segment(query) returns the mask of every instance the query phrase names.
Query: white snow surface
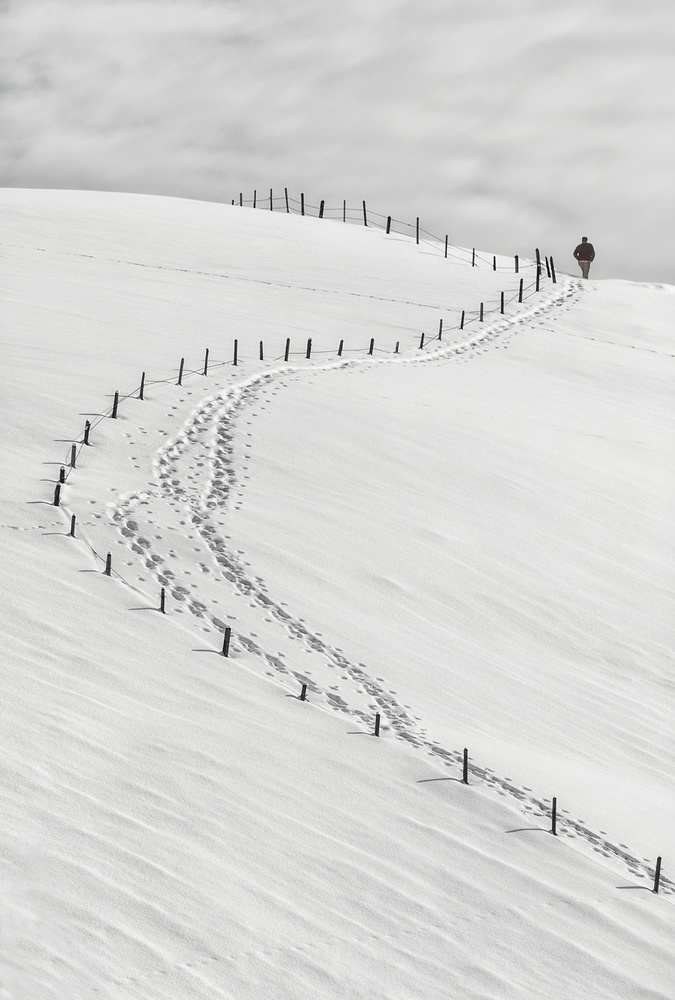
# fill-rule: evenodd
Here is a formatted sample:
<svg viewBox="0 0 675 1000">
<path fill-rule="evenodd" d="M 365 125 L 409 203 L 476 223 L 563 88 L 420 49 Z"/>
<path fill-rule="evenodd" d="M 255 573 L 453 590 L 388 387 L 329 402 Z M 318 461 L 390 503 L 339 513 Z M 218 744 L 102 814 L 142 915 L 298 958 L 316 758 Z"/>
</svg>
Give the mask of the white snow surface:
<svg viewBox="0 0 675 1000">
<path fill-rule="evenodd" d="M 370 998 L 649 1000 L 672 999 L 675 986 L 675 770 L 673 654 L 673 394 L 675 290 L 672 286 L 543 278 L 537 293 L 532 261 L 478 261 L 369 229 L 296 216 L 156 197 L 8 189 L 0 193 L 2 420 L 0 512 L 3 659 L 0 736 L 0 998 Z M 660 893 L 652 893 L 656 857 L 664 857 Z M 52 501 L 61 466 L 67 471 L 59 508 Z M 551 797 L 558 797 L 558 837 L 551 836 Z M 233 629 L 229 658 L 221 655 L 224 627 Z M 462 783 L 463 748 L 469 751 L 469 785 Z M 117 419 L 109 417 L 115 390 L 121 392 Z"/>
</svg>

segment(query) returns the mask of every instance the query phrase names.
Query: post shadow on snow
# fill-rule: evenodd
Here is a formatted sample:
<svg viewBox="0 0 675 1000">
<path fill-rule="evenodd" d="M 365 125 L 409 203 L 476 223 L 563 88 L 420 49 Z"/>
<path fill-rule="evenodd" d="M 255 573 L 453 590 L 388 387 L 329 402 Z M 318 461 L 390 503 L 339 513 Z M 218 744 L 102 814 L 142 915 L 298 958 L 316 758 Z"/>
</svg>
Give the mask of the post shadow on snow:
<svg viewBox="0 0 675 1000">
<path fill-rule="evenodd" d="M 416 783 L 426 783 L 444 781 L 449 781 L 454 782 L 463 783 L 462 779 L 452 776 L 446 776 L 442 777 L 422 779 L 417 779 Z"/>
<path fill-rule="evenodd" d="M 543 827 L 537 826 L 535 827 L 518 828 L 514 829 L 505 831 L 506 834 L 516 833 L 523 832 L 537 832 L 550 833 L 551 831 Z"/>
<path fill-rule="evenodd" d="M 620 885 L 615 887 L 616 889 L 621 890 L 640 890 L 649 892 L 653 894 L 653 888 L 647 885 Z"/>
</svg>

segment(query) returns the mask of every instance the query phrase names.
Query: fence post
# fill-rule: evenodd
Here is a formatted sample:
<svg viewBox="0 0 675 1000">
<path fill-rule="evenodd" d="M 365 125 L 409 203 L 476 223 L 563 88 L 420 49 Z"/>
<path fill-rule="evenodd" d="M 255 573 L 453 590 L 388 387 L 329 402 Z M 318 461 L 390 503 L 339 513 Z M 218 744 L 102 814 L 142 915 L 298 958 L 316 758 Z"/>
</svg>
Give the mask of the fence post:
<svg viewBox="0 0 675 1000">
<path fill-rule="evenodd" d="M 290 348 L 290 338 L 287 338 L 286 341 L 284 357 L 284 361 L 288 363 Z"/>
<path fill-rule="evenodd" d="M 324 204 L 325 204 L 324 200 L 321 200 L 320 205 L 319 214 L 319 218 L 321 219 L 323 218 L 324 208 Z"/>
<path fill-rule="evenodd" d="M 438 340 L 441 341 L 442 339 L 443 325 L 443 321 L 442 317 L 439 321 L 439 325 Z"/>
<path fill-rule="evenodd" d="M 90 420 L 85 421 L 83 442 L 85 445 L 89 445 L 89 437 L 91 426 Z"/>
<path fill-rule="evenodd" d="M 504 314 L 505 310 L 505 294 L 502 290 L 501 295 L 501 299 L 500 310 L 501 314 Z"/>
<path fill-rule="evenodd" d="M 64 468 L 63 465 L 60 469 L 59 476 L 59 482 L 60 484 L 64 484 L 66 480 L 65 466 Z"/>
<path fill-rule="evenodd" d="M 472 267 L 475 266 L 476 266 L 476 262 L 475 258 L 476 252 L 474 247 L 472 250 Z"/>
<path fill-rule="evenodd" d="M 419 217 L 417 217 L 416 220 L 416 242 L 419 246 Z"/>
<path fill-rule="evenodd" d="M 550 280 L 551 276 L 551 270 L 548 256 L 546 256 L 545 259 L 546 268 L 547 272 L 547 276 Z"/>
<path fill-rule="evenodd" d="M 145 375 L 147 373 L 143 372 L 142 373 L 139 394 L 139 399 L 142 401 L 144 398 Z"/>
<path fill-rule="evenodd" d="M 493 271 L 496 271 L 497 268 L 496 263 L 496 256 L 493 255 Z"/>
<path fill-rule="evenodd" d="M 552 803 L 552 822 L 551 833 L 557 837 L 557 798 L 553 796 Z"/>
<path fill-rule="evenodd" d="M 54 497 L 53 501 L 53 505 L 57 507 L 60 506 L 61 483 L 57 483 L 55 487 Z"/>
<path fill-rule="evenodd" d="M 465 318 L 465 310 L 462 310 L 460 325 L 460 330 L 463 330 L 464 326 Z"/>
<path fill-rule="evenodd" d="M 468 749 L 464 747 L 463 756 L 463 775 L 462 780 L 465 784 L 469 785 L 468 766 Z"/>
<path fill-rule="evenodd" d="M 482 301 L 480 304 L 480 310 L 479 319 L 481 323 L 484 321 L 484 304 Z"/>
<path fill-rule="evenodd" d="M 540 267 L 541 263 L 540 251 L 537 247 L 535 250 L 536 262 L 537 266 Z"/>
<path fill-rule="evenodd" d="M 177 383 L 180 387 L 182 384 L 182 380 L 184 368 L 184 358 L 181 358 L 180 362 L 178 378 Z"/>
<path fill-rule="evenodd" d="M 286 209 L 287 214 L 290 214 L 290 209 L 289 205 L 288 192 L 287 188 L 284 188 Z"/>
<path fill-rule="evenodd" d="M 205 376 L 207 376 L 208 369 L 209 351 L 208 347 L 205 351 L 203 374 Z"/>
<path fill-rule="evenodd" d="M 376 713 L 375 720 L 375 726 L 374 735 L 379 738 L 380 732 L 380 720 L 381 718 L 380 713 Z"/>
<path fill-rule="evenodd" d="M 536 291 L 539 292 L 540 288 L 541 267 L 538 263 L 537 267 L 536 278 Z"/>
<path fill-rule="evenodd" d="M 111 576 L 112 562 L 112 556 L 109 551 L 106 558 L 105 571 L 105 575 Z"/>
<path fill-rule="evenodd" d="M 391 216 L 387 216 L 386 234 L 388 235 L 390 234 L 391 224 Z"/>
<path fill-rule="evenodd" d="M 374 344 L 374 338 L 371 338 L 370 342 L 369 351 L 369 355 L 373 356 Z"/>
<path fill-rule="evenodd" d="M 519 297 L 518 299 L 519 303 L 523 303 L 523 299 L 524 279 L 520 277 L 519 288 Z"/>
<path fill-rule="evenodd" d="M 301 193 L 301 215 L 303 216 L 305 215 L 304 194 L 305 193 Z"/>
<path fill-rule="evenodd" d="M 338 356 L 341 357 L 342 356 L 344 341 L 345 340 L 341 339 L 339 345 L 338 352 Z"/>
<path fill-rule="evenodd" d="M 263 342 L 261 339 L 260 344 L 260 348 L 259 357 L 260 361 L 264 361 L 263 350 Z"/>
<path fill-rule="evenodd" d="M 363 208 L 364 226 L 368 227 L 367 226 L 368 224 L 367 221 L 367 216 L 366 203 L 364 199 L 363 204 Z"/>
<path fill-rule="evenodd" d="M 425 337 L 425 333 L 423 332 L 420 339 L 419 349 L 423 349 L 424 347 Z"/>
<path fill-rule="evenodd" d="M 347 222 L 346 221 L 346 200 L 343 200 L 343 223 Z"/>
<path fill-rule="evenodd" d="M 270 211 L 273 211 L 273 192 L 271 187 L 270 192 Z"/>
<path fill-rule="evenodd" d="M 394 353 L 398 354 L 399 352 L 399 347 L 400 343 L 401 342 L 397 341 L 395 347 L 395 351 Z"/>
<path fill-rule="evenodd" d="M 312 338 L 310 337 L 307 342 L 306 357 L 306 359 L 310 359 L 311 355 L 312 342 Z"/>
<path fill-rule="evenodd" d="M 656 862 L 655 876 L 653 890 L 654 893 L 658 894 L 660 881 L 661 867 L 662 858 L 659 856 Z"/>
<path fill-rule="evenodd" d="M 445 257 L 447 260 L 448 252 L 448 237 L 446 234 L 445 239 Z"/>
<path fill-rule="evenodd" d="M 236 338 L 234 341 L 234 350 L 233 365 L 237 367 L 238 361 L 238 341 Z"/>
<path fill-rule="evenodd" d="M 240 207 L 243 207 L 243 193 L 240 192 L 239 199 L 239 203 Z"/>
<path fill-rule="evenodd" d="M 119 400 L 119 391 L 115 391 L 114 398 L 113 406 L 111 414 L 111 418 L 117 419 L 117 415 Z"/>
<path fill-rule="evenodd" d="M 71 520 L 70 537 L 75 537 L 76 517 L 75 513 L 71 515 Z"/>
<path fill-rule="evenodd" d="M 550 258 L 551 274 L 553 284 L 557 283 L 556 275 L 553 257 Z"/>
<path fill-rule="evenodd" d="M 300 700 L 302 701 L 306 701 L 307 684 L 303 682 L 300 695 Z"/>
<path fill-rule="evenodd" d="M 160 612 L 165 615 L 165 588 L 162 586 L 160 594 Z"/>
<path fill-rule="evenodd" d="M 226 626 L 224 633 L 224 638 L 222 651 L 222 655 L 226 657 L 230 656 L 229 655 L 229 651 L 231 638 L 231 626 Z"/>
<path fill-rule="evenodd" d="M 74 443 L 71 447 L 70 467 L 74 469 L 76 466 L 76 446 Z"/>
<path fill-rule="evenodd" d="M 518 274 L 519 272 L 519 256 L 515 255 L 514 259 L 515 263 L 515 273 Z"/>
<path fill-rule="evenodd" d="M 254 188 L 253 197 L 253 208 L 255 209 L 257 205 L 257 192 Z"/>
</svg>

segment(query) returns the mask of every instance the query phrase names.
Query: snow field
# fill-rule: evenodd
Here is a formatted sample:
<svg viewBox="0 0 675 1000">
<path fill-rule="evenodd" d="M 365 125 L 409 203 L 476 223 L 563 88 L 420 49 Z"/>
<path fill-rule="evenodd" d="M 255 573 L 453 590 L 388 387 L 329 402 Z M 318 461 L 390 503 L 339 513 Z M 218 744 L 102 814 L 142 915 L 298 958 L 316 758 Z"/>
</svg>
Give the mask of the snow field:
<svg viewBox="0 0 675 1000">
<path fill-rule="evenodd" d="M 4 192 L 13 227 L 2 253 L 12 282 L 4 304 L 7 371 L 5 463 L 13 472 L 2 493 L 7 662 L 4 714 L 2 985 L 7 996 L 542 997 L 565 988 L 577 997 L 668 996 L 673 976 L 671 881 L 658 898 L 647 892 L 655 854 L 637 814 L 626 817 L 625 790 L 644 786 L 641 806 L 663 842 L 672 825 L 667 643 L 668 572 L 661 512 L 669 484 L 652 470 L 666 439 L 668 290 L 618 284 L 606 291 L 566 281 L 460 341 L 418 352 L 419 329 L 498 289 L 505 275 L 452 266 L 406 242 L 339 225 L 166 200 L 32 192 Z M 197 369 L 208 332 L 223 330 L 241 343 L 242 361 L 123 402 L 118 421 L 98 421 L 64 489 L 64 510 L 49 505 L 56 474 L 80 421 L 101 411 L 105 391 L 137 385 L 139 370 L 170 379 L 191 342 Z M 318 352 L 361 335 L 364 354 L 344 360 L 255 361 L 262 327 L 280 339 L 312 336 Z M 563 786 L 570 771 L 558 841 L 549 836 L 545 776 Z M 367 342 L 394 331 L 403 354 L 368 360 Z M 471 786 L 458 782 L 463 733 L 472 736 Z M 596 533 L 607 563 L 590 575 L 582 557 Z M 112 551 L 122 581 L 105 579 L 91 550 Z M 612 641 L 630 650 L 619 678 L 603 660 Z M 224 624 L 234 629 L 231 659 L 217 656 Z M 605 444 L 579 452 L 580 423 Z M 620 636 L 601 616 L 618 605 L 624 623 Z M 554 528 L 572 497 L 574 530 Z M 554 538 L 555 558 L 540 566 L 541 540 Z M 594 773 L 584 789 L 575 744 Z M 630 751 L 642 735 L 646 751 L 631 771 Z M 584 662 L 579 651 L 600 621 L 600 633 Z M 157 615 L 160 585 L 168 588 L 168 616 Z M 382 739 L 370 736 L 375 710 L 383 713 Z M 67 538 L 70 511 L 77 513 L 78 538 Z M 609 482 L 601 491 L 591 473 L 600 466 Z M 296 700 L 302 681 L 309 683 L 309 705 Z M 563 439 L 557 454 L 547 453 L 553 432 Z M 581 712 L 566 703 L 581 686 Z M 610 546 L 620 529 L 627 550 Z M 583 820 L 566 805 L 582 800 Z"/>
</svg>

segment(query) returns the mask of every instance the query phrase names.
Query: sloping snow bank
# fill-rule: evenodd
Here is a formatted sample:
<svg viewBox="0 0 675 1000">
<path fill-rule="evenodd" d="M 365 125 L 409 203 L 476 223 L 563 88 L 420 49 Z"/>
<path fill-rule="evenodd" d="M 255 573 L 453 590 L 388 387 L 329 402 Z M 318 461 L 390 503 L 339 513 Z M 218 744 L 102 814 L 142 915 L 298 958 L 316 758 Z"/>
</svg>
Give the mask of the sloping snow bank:
<svg viewBox="0 0 675 1000">
<path fill-rule="evenodd" d="M 573 352 L 597 292 L 574 304 L 574 286 L 543 290 L 540 305 L 559 299 L 560 334 L 524 321 L 494 330 L 483 345 L 412 365 L 395 358 L 321 371 L 336 359 L 256 361 L 263 316 L 266 337 L 326 337 L 317 347 L 335 350 L 335 336 L 401 339 L 403 359 L 417 359 L 419 329 L 497 291 L 506 274 L 453 267 L 406 244 L 347 227 L 160 200 L 59 193 L 3 192 L 3 418 L 1 511 L 3 615 L 0 852 L 0 985 L 6 997 L 490 997 L 551 997 L 565 991 L 580 998 L 669 997 L 675 972 L 671 897 L 648 893 L 650 868 L 632 855 L 583 856 L 584 836 L 551 838 L 546 812 L 491 762 L 509 757 L 494 700 L 483 703 L 485 726 L 470 722 L 486 749 L 466 788 L 460 783 L 446 672 L 435 662 L 439 647 L 471 654 L 469 625 L 425 611 L 422 645 L 409 619 L 455 595 L 485 623 L 489 598 L 504 623 L 506 604 L 520 615 L 497 672 L 482 658 L 484 677 L 505 691 L 504 715 L 519 716 L 523 692 L 543 709 L 546 699 L 525 673 L 516 692 L 507 675 L 529 632 L 508 585 L 517 584 L 533 625 L 532 648 L 555 664 L 549 686 L 560 699 L 575 666 L 565 628 L 538 633 L 540 564 L 524 540 L 528 528 L 544 538 L 556 510 L 549 493 L 574 494 L 546 453 L 546 438 L 558 429 L 569 461 L 573 399 L 579 419 L 588 412 L 598 374 Z M 135 385 L 141 369 L 172 382 L 149 387 L 145 400 L 124 400 L 118 421 L 98 421 L 64 488 L 64 509 L 50 504 L 58 469 L 84 422 L 109 405 L 111 391 Z M 201 352 L 223 330 L 223 361 L 238 333 L 244 361 L 174 385 L 178 357 Z M 585 665 L 599 676 L 600 721 L 637 733 L 628 699 L 611 687 L 598 643 Z M 632 502 L 624 516 L 637 564 L 661 561 L 657 507 L 650 531 L 636 528 Z M 484 505 L 498 469 L 493 509 L 508 517 L 513 549 L 501 540 L 489 580 L 479 542 L 496 544 Z M 654 392 L 655 373 L 639 364 L 631 413 L 644 416 L 644 385 Z M 624 366 L 607 360 L 608 403 L 626 392 Z M 604 517 L 611 506 L 595 498 L 580 461 L 569 462 L 574 481 Z M 598 604 L 634 592 L 598 571 Z M 513 743 L 528 761 L 541 752 L 531 723 Z M 531 407 L 556 406 L 531 444 Z M 113 551 L 116 578 L 105 578 L 91 548 Z M 657 719 L 647 732 L 655 759 L 668 761 Z M 230 659 L 217 656 L 226 622 L 235 632 Z M 646 430 L 660 424 L 666 404 L 656 392 Z M 497 628 L 477 636 L 494 663 Z M 622 462 L 603 456 L 603 469 L 624 483 Z M 561 601 L 560 587 L 548 572 L 547 601 Z M 441 414 L 449 459 L 433 438 Z M 168 615 L 157 614 L 159 585 L 168 592 Z M 451 491 L 441 512 L 430 483 Z M 370 735 L 377 708 L 385 723 L 379 741 Z M 626 314 L 636 300 L 631 286 L 620 286 Z M 561 723 L 550 736 L 560 751 L 568 735 Z M 309 683 L 309 703 L 296 699 L 302 677 Z M 70 511 L 77 513 L 77 539 L 67 537 Z M 606 830 L 609 847 L 625 834 L 616 825 Z M 453 570 L 452 554 L 462 545 L 466 564 Z M 530 513 L 512 498 L 530 489 Z M 421 691 L 419 649 L 430 666 Z M 397 654 L 389 656 L 394 605 Z M 278 239 L 286 264 L 269 247 Z M 659 492 L 645 479 L 646 500 Z"/>
</svg>

